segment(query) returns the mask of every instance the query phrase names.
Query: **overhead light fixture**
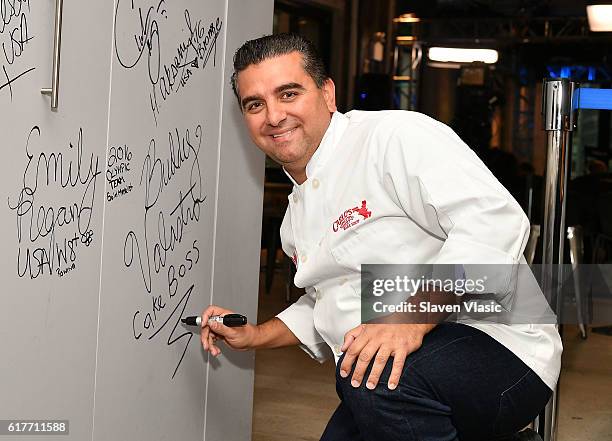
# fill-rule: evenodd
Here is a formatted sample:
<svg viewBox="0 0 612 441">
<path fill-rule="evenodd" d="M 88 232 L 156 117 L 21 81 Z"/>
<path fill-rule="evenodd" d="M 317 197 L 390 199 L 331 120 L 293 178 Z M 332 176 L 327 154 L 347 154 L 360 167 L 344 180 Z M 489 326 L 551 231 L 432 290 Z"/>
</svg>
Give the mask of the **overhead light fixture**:
<svg viewBox="0 0 612 441">
<path fill-rule="evenodd" d="M 397 17 L 392 20 L 396 23 L 416 23 L 420 22 L 420 18 L 417 17 L 416 14 L 412 13 L 405 13 L 407 14 L 403 14 L 398 17 Z"/>
<path fill-rule="evenodd" d="M 587 11 L 587 16 L 590 30 L 594 32 L 612 32 L 612 4 L 599 4 L 597 5 L 590 5 L 586 7 Z"/>
<path fill-rule="evenodd" d="M 457 48 L 440 47 L 431 47 L 428 52 L 428 56 L 430 60 L 439 62 L 460 63 L 470 63 L 479 62 L 489 64 L 495 64 L 498 60 L 498 51 L 491 49 Z"/>
</svg>

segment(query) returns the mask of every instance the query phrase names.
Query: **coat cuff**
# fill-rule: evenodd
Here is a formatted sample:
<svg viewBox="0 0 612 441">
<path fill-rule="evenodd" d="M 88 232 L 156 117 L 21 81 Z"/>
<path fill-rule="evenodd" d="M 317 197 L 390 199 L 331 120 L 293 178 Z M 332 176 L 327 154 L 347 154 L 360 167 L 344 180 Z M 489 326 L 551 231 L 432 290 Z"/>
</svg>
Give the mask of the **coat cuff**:
<svg viewBox="0 0 612 441">
<path fill-rule="evenodd" d="M 314 325 L 313 316 L 313 311 L 314 301 L 309 294 L 305 294 L 296 302 L 280 313 L 275 316 L 282 321 L 298 339 L 302 343 L 298 346 L 307 353 L 312 358 L 322 363 L 332 356 L 331 349 L 316 330 Z"/>
</svg>

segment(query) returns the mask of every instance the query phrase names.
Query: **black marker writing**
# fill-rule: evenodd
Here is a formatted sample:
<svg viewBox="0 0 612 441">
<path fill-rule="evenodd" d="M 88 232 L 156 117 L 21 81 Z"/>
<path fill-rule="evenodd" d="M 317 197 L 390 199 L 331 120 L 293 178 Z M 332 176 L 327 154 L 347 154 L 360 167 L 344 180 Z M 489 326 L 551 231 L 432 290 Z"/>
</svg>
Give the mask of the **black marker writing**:
<svg viewBox="0 0 612 441">
<path fill-rule="evenodd" d="M 147 337 L 149 341 L 158 335 L 172 319 L 173 327 L 166 341 L 167 346 L 171 346 L 182 339 L 186 339 L 184 348 L 174 370 L 171 378 L 174 378 L 183 360 L 188 346 L 193 336 L 193 332 L 179 328 L 181 318 L 185 315 L 186 308 L 195 286 L 191 285 L 168 316 L 163 323 L 161 323 L 153 333 Z M 156 328 L 150 313 L 145 314 L 143 321 L 140 311 L 136 311 L 133 315 L 132 319 L 133 335 L 136 340 L 140 339 L 143 333 L 140 329 L 146 330 Z M 153 307 L 154 311 L 163 309 L 165 304 L 158 303 L 158 305 Z M 175 335 L 178 331 L 184 330 L 180 335 Z M 161 302 L 161 295 L 158 300 Z"/>
<path fill-rule="evenodd" d="M 121 146 L 112 146 L 109 150 L 107 162 L 106 179 L 112 190 L 107 192 L 107 201 L 111 202 L 117 198 L 126 195 L 132 191 L 133 186 L 129 179 L 129 174 L 131 170 L 131 163 L 133 155 L 126 145 Z"/>
<path fill-rule="evenodd" d="M 2 52 L 0 59 L 2 61 L 0 75 L 0 91 L 7 87 L 12 101 L 13 95 L 13 83 L 35 69 L 34 67 L 25 68 L 16 66 L 15 64 L 18 58 L 22 56 L 26 46 L 34 37 L 30 35 L 28 28 L 28 15 L 30 12 L 30 4 L 29 0 L 0 0 L 0 36 Z"/>
<path fill-rule="evenodd" d="M 79 129 L 76 145 L 70 142 L 68 150 L 47 152 L 42 142 L 41 128 L 34 126 L 28 134 L 25 149 L 27 162 L 18 194 L 13 200 L 9 197 L 8 205 L 11 210 L 15 211 L 18 246 L 17 257 L 17 273 L 19 277 L 28 276 L 33 279 L 45 273 L 51 275 L 56 268 L 68 266 L 77 259 L 77 248 L 81 245 L 89 246 L 93 239 L 93 231 L 91 225 L 94 209 L 96 182 L 100 174 L 98 157 L 92 153 L 86 158 L 83 151 L 83 130 Z M 47 202 L 53 200 L 52 205 Z"/>
<path fill-rule="evenodd" d="M 168 133 L 168 157 L 164 159 L 158 156 L 155 139 L 151 140 L 142 168 L 140 185 L 145 185 L 143 227 L 143 249 L 141 249 L 138 235 L 132 230 L 126 235 L 124 246 L 124 263 L 128 268 L 137 257 L 145 289 L 151 293 L 151 266 L 157 275 L 165 267 L 168 257 L 175 249 L 176 245 L 182 241 L 185 230 L 192 222 L 199 222 L 201 205 L 205 200 L 199 157 L 202 140 L 202 127 L 198 124 L 193 135 L 187 128 L 182 135 L 178 129 Z M 175 175 L 184 167 L 188 167 L 189 179 L 189 189 L 179 189 L 175 204 L 166 209 L 160 208 L 153 211 L 162 193 L 171 183 Z M 167 223 L 168 217 L 173 219 Z"/>
<path fill-rule="evenodd" d="M 14 20 L 19 18 L 22 14 L 24 4 L 26 5 L 29 12 L 30 8 L 30 0 L 0 0 L 0 34 L 3 34 L 7 28 Z"/>
<path fill-rule="evenodd" d="M 116 56 L 121 66 L 128 69 L 135 67 L 141 60 L 145 52 L 148 68 L 150 82 L 156 84 L 159 78 L 160 60 L 160 40 L 158 19 L 167 15 L 164 6 L 166 0 L 160 0 L 156 7 L 150 6 L 144 13 L 142 8 L 136 8 L 133 1 L 117 0 L 115 15 L 115 29 L 114 36 Z M 118 17 L 124 18 L 126 22 L 131 19 L 134 23 L 139 23 L 139 28 L 138 33 L 133 34 L 134 39 L 132 45 L 129 45 L 124 49 L 117 37 L 118 33 L 117 28 L 124 24 Z"/>
<path fill-rule="evenodd" d="M 212 53 L 213 65 L 215 65 L 217 40 L 222 28 L 223 23 L 220 16 L 205 26 L 201 20 L 192 21 L 190 10 L 185 9 L 184 14 L 187 36 L 175 50 L 169 61 L 162 63 L 162 52 L 161 23 L 168 18 L 165 0 L 160 0 L 157 5 L 144 8 L 135 6 L 134 1 L 118 0 L 115 11 L 115 34 L 115 54 L 120 65 L 127 69 L 133 69 L 145 58 L 148 74 L 148 80 L 151 86 L 149 101 L 155 123 L 157 125 L 157 116 L 160 112 L 160 105 L 171 96 L 187 85 L 195 70 L 206 68 Z M 117 37 L 131 34 L 134 40 Z"/>
<path fill-rule="evenodd" d="M 36 68 L 30 68 L 16 76 L 11 78 L 7 71 L 5 66 L 2 66 L 2 74 L 6 77 L 6 82 L 2 83 L 3 79 L 0 79 L 0 90 L 4 89 L 5 87 L 9 88 L 11 100 L 13 96 L 12 83 L 13 83 L 20 78 L 24 76 Z"/>
<path fill-rule="evenodd" d="M 129 231 L 124 241 L 124 264 L 129 267 L 136 263 L 143 280 L 143 284 L 148 294 L 149 306 L 136 311 L 132 317 L 133 337 L 137 340 L 145 334 L 150 341 L 172 320 L 173 328 L 166 342 L 169 346 L 182 339 L 186 340 L 185 347 L 172 376 L 174 378 L 193 334 L 187 331 L 175 336 L 183 315 L 190 296 L 194 288 L 193 284 L 175 305 L 180 282 L 200 261 L 200 250 L 196 239 L 189 243 L 191 247 L 177 262 L 175 254 L 184 241 L 186 232 L 201 219 L 201 205 L 206 201 L 199 155 L 203 140 L 202 125 L 197 125 L 194 131 L 174 129 L 168 132 L 166 155 L 158 151 L 156 139 L 152 139 L 142 165 L 140 185 L 144 187 L 142 232 Z M 161 293 L 154 292 L 152 279 L 156 274 L 158 281 L 166 284 L 168 288 Z M 166 315 L 166 308 L 174 308 L 170 314 Z M 160 274 L 163 268 L 167 268 L 167 274 Z"/>
</svg>

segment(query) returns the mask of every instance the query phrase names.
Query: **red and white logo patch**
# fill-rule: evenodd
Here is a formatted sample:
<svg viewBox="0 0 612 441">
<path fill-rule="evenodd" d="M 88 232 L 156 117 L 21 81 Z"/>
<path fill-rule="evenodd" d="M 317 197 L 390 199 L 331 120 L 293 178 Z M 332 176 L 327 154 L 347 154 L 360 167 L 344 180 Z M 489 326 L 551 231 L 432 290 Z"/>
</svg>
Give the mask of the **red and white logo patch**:
<svg viewBox="0 0 612 441">
<path fill-rule="evenodd" d="M 338 232 L 340 229 L 345 230 L 357 224 L 361 221 L 367 219 L 372 215 L 371 211 L 367 209 L 367 205 L 366 200 L 363 200 L 360 208 L 359 206 L 358 206 L 345 210 L 333 224 L 332 227 L 334 232 Z M 362 218 L 356 216 L 358 215 Z"/>
</svg>

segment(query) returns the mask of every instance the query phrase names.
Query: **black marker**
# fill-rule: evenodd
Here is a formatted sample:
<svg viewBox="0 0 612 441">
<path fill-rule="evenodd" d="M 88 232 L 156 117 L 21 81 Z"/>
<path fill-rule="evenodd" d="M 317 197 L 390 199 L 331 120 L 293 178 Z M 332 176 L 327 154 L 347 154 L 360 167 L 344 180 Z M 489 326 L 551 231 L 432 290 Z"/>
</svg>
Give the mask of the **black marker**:
<svg viewBox="0 0 612 441">
<path fill-rule="evenodd" d="M 243 315 L 239 314 L 227 314 L 223 316 L 216 315 L 209 318 L 209 322 L 214 321 L 219 322 L 228 327 L 238 327 L 243 326 L 247 324 L 247 317 Z M 201 316 L 192 316 L 181 319 L 181 322 L 187 325 L 197 326 L 201 326 L 202 320 Z"/>
</svg>

